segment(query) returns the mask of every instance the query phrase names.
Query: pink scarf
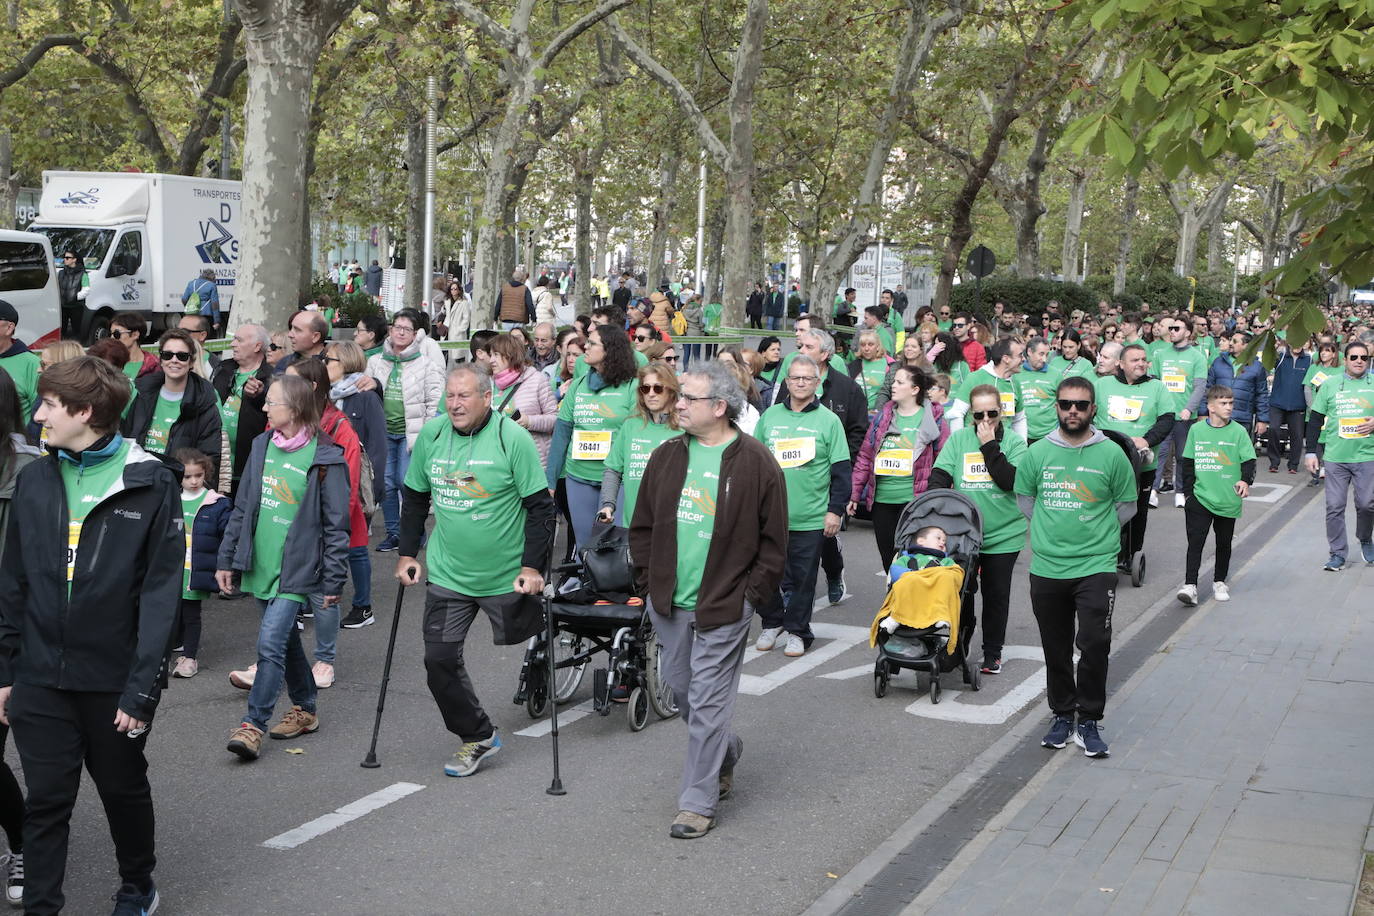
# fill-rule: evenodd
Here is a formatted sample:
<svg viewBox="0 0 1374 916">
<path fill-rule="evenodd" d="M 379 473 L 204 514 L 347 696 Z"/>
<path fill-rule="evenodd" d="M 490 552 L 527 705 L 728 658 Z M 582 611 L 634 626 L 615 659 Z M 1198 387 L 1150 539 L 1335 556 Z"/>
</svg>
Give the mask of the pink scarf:
<svg viewBox="0 0 1374 916">
<path fill-rule="evenodd" d="M 506 389 L 518 379 L 521 373 L 514 369 L 509 368 L 493 375 L 493 380 L 496 386 L 502 390 Z"/>
<path fill-rule="evenodd" d="M 287 452 L 294 452 L 305 446 L 313 436 L 313 431 L 307 427 L 302 427 L 298 433 L 288 439 L 281 430 L 273 429 L 272 434 L 272 442 L 279 448 Z"/>
</svg>

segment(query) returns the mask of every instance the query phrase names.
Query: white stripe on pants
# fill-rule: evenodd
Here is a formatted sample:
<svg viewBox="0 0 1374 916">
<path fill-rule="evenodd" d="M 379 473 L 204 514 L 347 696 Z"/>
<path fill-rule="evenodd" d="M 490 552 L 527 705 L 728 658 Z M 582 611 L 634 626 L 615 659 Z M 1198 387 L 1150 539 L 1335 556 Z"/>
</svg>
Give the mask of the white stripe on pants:
<svg viewBox="0 0 1374 916">
<path fill-rule="evenodd" d="M 733 765 L 741 752 L 741 742 L 731 729 L 746 644 L 754 611 L 745 601 L 740 621 L 705 630 L 696 630 L 694 611 L 675 607 L 667 618 L 655 612 L 651 615 L 663 653 L 664 677 L 673 691 L 688 731 L 688 747 L 681 780 L 678 809 L 713 818 L 718 800 L 720 771 L 724 765 Z"/>
</svg>

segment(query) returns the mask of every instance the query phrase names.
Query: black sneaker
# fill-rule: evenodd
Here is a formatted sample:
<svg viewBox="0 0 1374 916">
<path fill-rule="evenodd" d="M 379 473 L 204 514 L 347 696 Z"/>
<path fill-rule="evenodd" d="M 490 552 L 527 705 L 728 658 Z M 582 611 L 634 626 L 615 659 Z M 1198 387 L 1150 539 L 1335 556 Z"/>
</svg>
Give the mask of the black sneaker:
<svg viewBox="0 0 1374 916">
<path fill-rule="evenodd" d="M 1172 492 L 1174 489 L 1174 483 L 1165 480 L 1157 489 L 1157 492 Z"/>
<path fill-rule="evenodd" d="M 1066 746 L 1073 731 L 1073 721 L 1071 717 L 1056 715 L 1053 719 L 1050 729 L 1042 739 L 1041 743 L 1044 748 L 1061 749 Z"/>
<path fill-rule="evenodd" d="M 342 627 L 348 629 L 357 629 L 372 625 L 375 621 L 371 607 L 365 607 L 353 606 L 350 612 L 341 622 Z"/>
<path fill-rule="evenodd" d="M 379 552 L 385 552 L 396 551 L 399 546 L 399 538 L 396 536 L 389 535 L 375 548 Z"/>
<path fill-rule="evenodd" d="M 1093 720 L 1085 720 L 1079 722 L 1073 736 L 1074 743 L 1083 748 L 1085 756 L 1092 758 L 1105 757 L 1109 756 L 1108 744 L 1100 737 L 1098 721 Z"/>
<path fill-rule="evenodd" d="M 155 886 L 151 886 L 146 893 L 139 891 L 133 884 L 124 884 L 116 895 L 112 898 L 116 904 L 110 916 L 151 916 L 156 910 L 160 902 L 159 896 Z"/>
<path fill-rule="evenodd" d="M 991 656 L 985 656 L 984 660 L 980 669 L 981 673 L 992 675 L 1000 674 L 1002 670 L 1002 659 Z"/>
</svg>

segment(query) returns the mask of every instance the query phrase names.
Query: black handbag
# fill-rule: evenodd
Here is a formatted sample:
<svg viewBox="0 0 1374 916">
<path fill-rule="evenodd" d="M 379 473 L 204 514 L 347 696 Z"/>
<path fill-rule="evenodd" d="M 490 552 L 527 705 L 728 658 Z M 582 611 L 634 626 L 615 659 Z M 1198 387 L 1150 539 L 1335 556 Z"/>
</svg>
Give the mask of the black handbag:
<svg viewBox="0 0 1374 916">
<path fill-rule="evenodd" d="M 635 592 L 633 571 L 627 529 L 613 526 L 607 526 L 594 533 L 592 544 L 583 551 L 583 565 L 587 583 L 596 594 L 605 600 L 616 600 L 631 596 Z"/>
</svg>

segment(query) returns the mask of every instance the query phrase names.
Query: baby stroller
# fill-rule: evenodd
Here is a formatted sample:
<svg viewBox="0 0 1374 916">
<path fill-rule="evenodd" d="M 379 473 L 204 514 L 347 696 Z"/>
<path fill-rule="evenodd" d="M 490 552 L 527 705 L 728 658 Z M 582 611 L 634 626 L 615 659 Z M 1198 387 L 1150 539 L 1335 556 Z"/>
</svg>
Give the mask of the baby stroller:
<svg viewBox="0 0 1374 916">
<path fill-rule="evenodd" d="M 1122 540 L 1124 556 L 1118 564 L 1118 571 L 1124 574 L 1129 574 L 1133 587 L 1141 587 L 1145 580 L 1147 559 L 1142 545 L 1133 544 L 1133 525 L 1128 521 L 1122 529 Z M 1136 448 L 1130 437 L 1120 432 L 1112 430 L 1102 430 L 1103 434 L 1122 448 L 1131 464 L 1133 479 L 1138 482 L 1142 467 L 1146 462 L 1146 456 Z"/>
<path fill-rule="evenodd" d="M 877 637 L 877 655 L 874 671 L 874 693 L 879 699 L 886 695 L 891 678 L 904 669 L 929 674 L 931 703 L 939 703 L 941 695 L 940 674 L 960 668 L 964 682 L 977 692 L 981 687 L 981 677 L 977 666 L 969 662 L 969 647 L 976 621 L 973 615 L 960 614 L 954 652 L 949 651 L 949 625 L 920 628 L 899 625 L 890 633 L 880 628 Z M 947 534 L 946 552 L 964 572 L 958 595 L 959 604 L 967 596 L 983 538 L 980 512 L 968 497 L 953 490 L 939 489 L 925 492 L 906 505 L 899 519 L 894 540 L 899 549 L 909 547 L 920 528 L 932 525 L 942 528 Z"/>
<path fill-rule="evenodd" d="M 593 710 L 603 716 L 609 715 L 614 702 L 624 702 L 630 730 L 639 731 L 646 727 L 650 708 L 663 720 L 679 713 L 672 692 L 661 676 L 660 646 L 654 634 L 647 603 L 636 593 L 625 529 L 606 527 L 577 562 L 556 567 L 566 583 L 576 579 L 582 585 L 549 601 L 547 609 L 553 620 L 554 686 L 550 692 L 546 633 L 542 631 L 528 643 L 513 703 L 524 704 L 529 715 L 536 719 L 545 713 L 551 692 L 554 703 L 564 704 L 575 694 L 594 655 L 605 652 L 605 666 L 593 669 Z"/>
</svg>

